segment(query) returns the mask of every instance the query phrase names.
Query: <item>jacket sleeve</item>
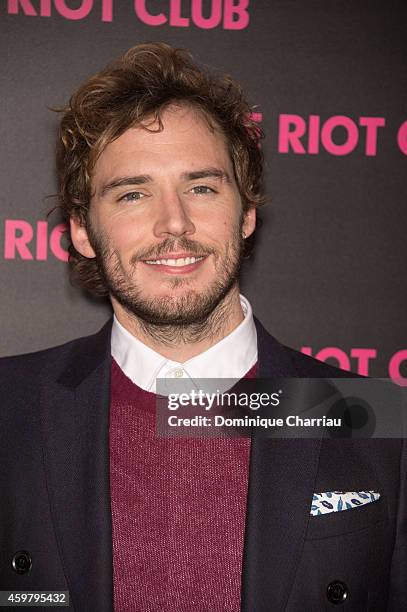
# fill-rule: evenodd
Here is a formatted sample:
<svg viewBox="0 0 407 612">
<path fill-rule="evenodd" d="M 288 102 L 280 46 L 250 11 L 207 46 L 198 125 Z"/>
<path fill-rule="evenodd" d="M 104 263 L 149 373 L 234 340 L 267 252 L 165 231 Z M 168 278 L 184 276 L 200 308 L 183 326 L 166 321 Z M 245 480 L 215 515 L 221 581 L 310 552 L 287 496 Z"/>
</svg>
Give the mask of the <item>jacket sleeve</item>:
<svg viewBox="0 0 407 612">
<path fill-rule="evenodd" d="M 404 438 L 401 450 L 400 467 L 400 483 L 396 535 L 391 567 L 390 588 L 388 612 L 397 612 L 406 610 L 407 600 L 407 440 Z"/>
</svg>

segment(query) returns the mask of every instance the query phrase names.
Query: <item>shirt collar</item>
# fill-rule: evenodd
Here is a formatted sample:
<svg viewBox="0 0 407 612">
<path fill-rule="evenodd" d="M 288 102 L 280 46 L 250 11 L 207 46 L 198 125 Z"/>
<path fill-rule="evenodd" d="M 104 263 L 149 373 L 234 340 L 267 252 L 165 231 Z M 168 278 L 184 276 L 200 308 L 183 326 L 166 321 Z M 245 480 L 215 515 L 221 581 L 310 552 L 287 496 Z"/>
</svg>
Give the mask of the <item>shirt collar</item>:
<svg viewBox="0 0 407 612">
<path fill-rule="evenodd" d="M 250 303 L 244 296 L 240 295 L 240 301 L 244 315 L 244 320 L 228 335 L 207 350 L 183 363 L 176 362 L 168 359 L 147 346 L 125 329 L 114 315 L 111 339 L 111 354 L 126 376 L 134 383 L 146 391 L 156 392 L 156 378 L 179 378 L 188 377 L 193 380 L 203 378 L 214 378 L 240 379 L 252 368 L 257 361 L 257 335 Z"/>
</svg>

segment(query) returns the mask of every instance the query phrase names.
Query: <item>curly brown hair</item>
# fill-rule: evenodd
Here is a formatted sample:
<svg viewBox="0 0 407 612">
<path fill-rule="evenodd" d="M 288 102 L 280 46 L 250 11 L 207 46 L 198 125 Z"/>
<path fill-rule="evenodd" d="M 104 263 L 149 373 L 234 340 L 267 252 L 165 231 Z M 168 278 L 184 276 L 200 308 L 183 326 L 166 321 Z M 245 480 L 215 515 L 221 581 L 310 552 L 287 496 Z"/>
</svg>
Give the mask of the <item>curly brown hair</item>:
<svg viewBox="0 0 407 612">
<path fill-rule="evenodd" d="M 66 221 L 72 216 L 89 229 L 87 222 L 91 196 L 91 176 L 95 163 L 107 145 L 119 137 L 128 129 L 142 124 L 148 119 L 158 123 L 158 131 L 163 129 L 161 115 L 164 109 L 174 103 L 183 103 L 191 105 L 201 112 L 211 126 L 221 131 L 227 143 L 243 205 L 243 213 L 251 206 L 256 207 L 264 203 L 262 191 L 263 157 L 259 143 L 264 134 L 251 117 L 252 110 L 244 96 L 241 87 L 229 75 L 218 75 L 196 65 L 187 51 L 159 42 L 135 45 L 121 57 L 81 85 L 71 98 L 67 107 L 58 111 L 62 113 L 57 145 L 58 202 Z M 96 260 L 84 257 L 76 251 L 68 231 L 69 261 L 72 281 L 98 296 L 108 295 Z"/>
</svg>

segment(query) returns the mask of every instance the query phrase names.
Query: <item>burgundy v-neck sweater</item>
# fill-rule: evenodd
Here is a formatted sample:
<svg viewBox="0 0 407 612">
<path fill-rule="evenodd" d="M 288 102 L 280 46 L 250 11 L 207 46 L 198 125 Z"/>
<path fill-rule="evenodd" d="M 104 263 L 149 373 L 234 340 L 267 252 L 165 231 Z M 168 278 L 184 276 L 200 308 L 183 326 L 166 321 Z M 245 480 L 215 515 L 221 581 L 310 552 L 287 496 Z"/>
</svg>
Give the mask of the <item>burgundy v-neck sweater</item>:
<svg viewBox="0 0 407 612">
<path fill-rule="evenodd" d="M 173 439 L 155 437 L 155 394 L 143 390 L 126 377 L 116 362 L 112 359 L 112 374 L 110 420 L 110 478 L 113 532 L 114 612 L 238 612 L 240 608 L 241 574 L 247 491 L 250 440 L 246 438 Z M 256 365 L 245 376 L 256 377 Z"/>
</svg>

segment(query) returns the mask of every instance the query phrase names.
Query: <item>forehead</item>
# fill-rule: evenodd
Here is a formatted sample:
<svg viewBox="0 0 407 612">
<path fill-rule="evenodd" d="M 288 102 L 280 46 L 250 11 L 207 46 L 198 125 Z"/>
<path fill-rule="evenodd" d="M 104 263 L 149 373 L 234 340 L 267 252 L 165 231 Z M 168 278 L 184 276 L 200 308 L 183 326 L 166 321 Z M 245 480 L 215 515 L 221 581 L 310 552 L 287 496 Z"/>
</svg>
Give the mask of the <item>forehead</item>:
<svg viewBox="0 0 407 612">
<path fill-rule="evenodd" d="M 95 181 L 109 177 L 121 172 L 135 171 L 152 175 L 170 171 L 178 172 L 216 166 L 226 170 L 232 175 L 232 164 L 225 138 L 216 126 L 211 126 L 206 119 L 198 110 L 183 106 L 172 106 L 162 112 L 161 118 L 163 129 L 157 132 L 158 122 L 146 121 L 143 127 L 139 126 L 126 130 L 122 135 L 107 146 L 97 161 L 92 174 Z"/>
</svg>

